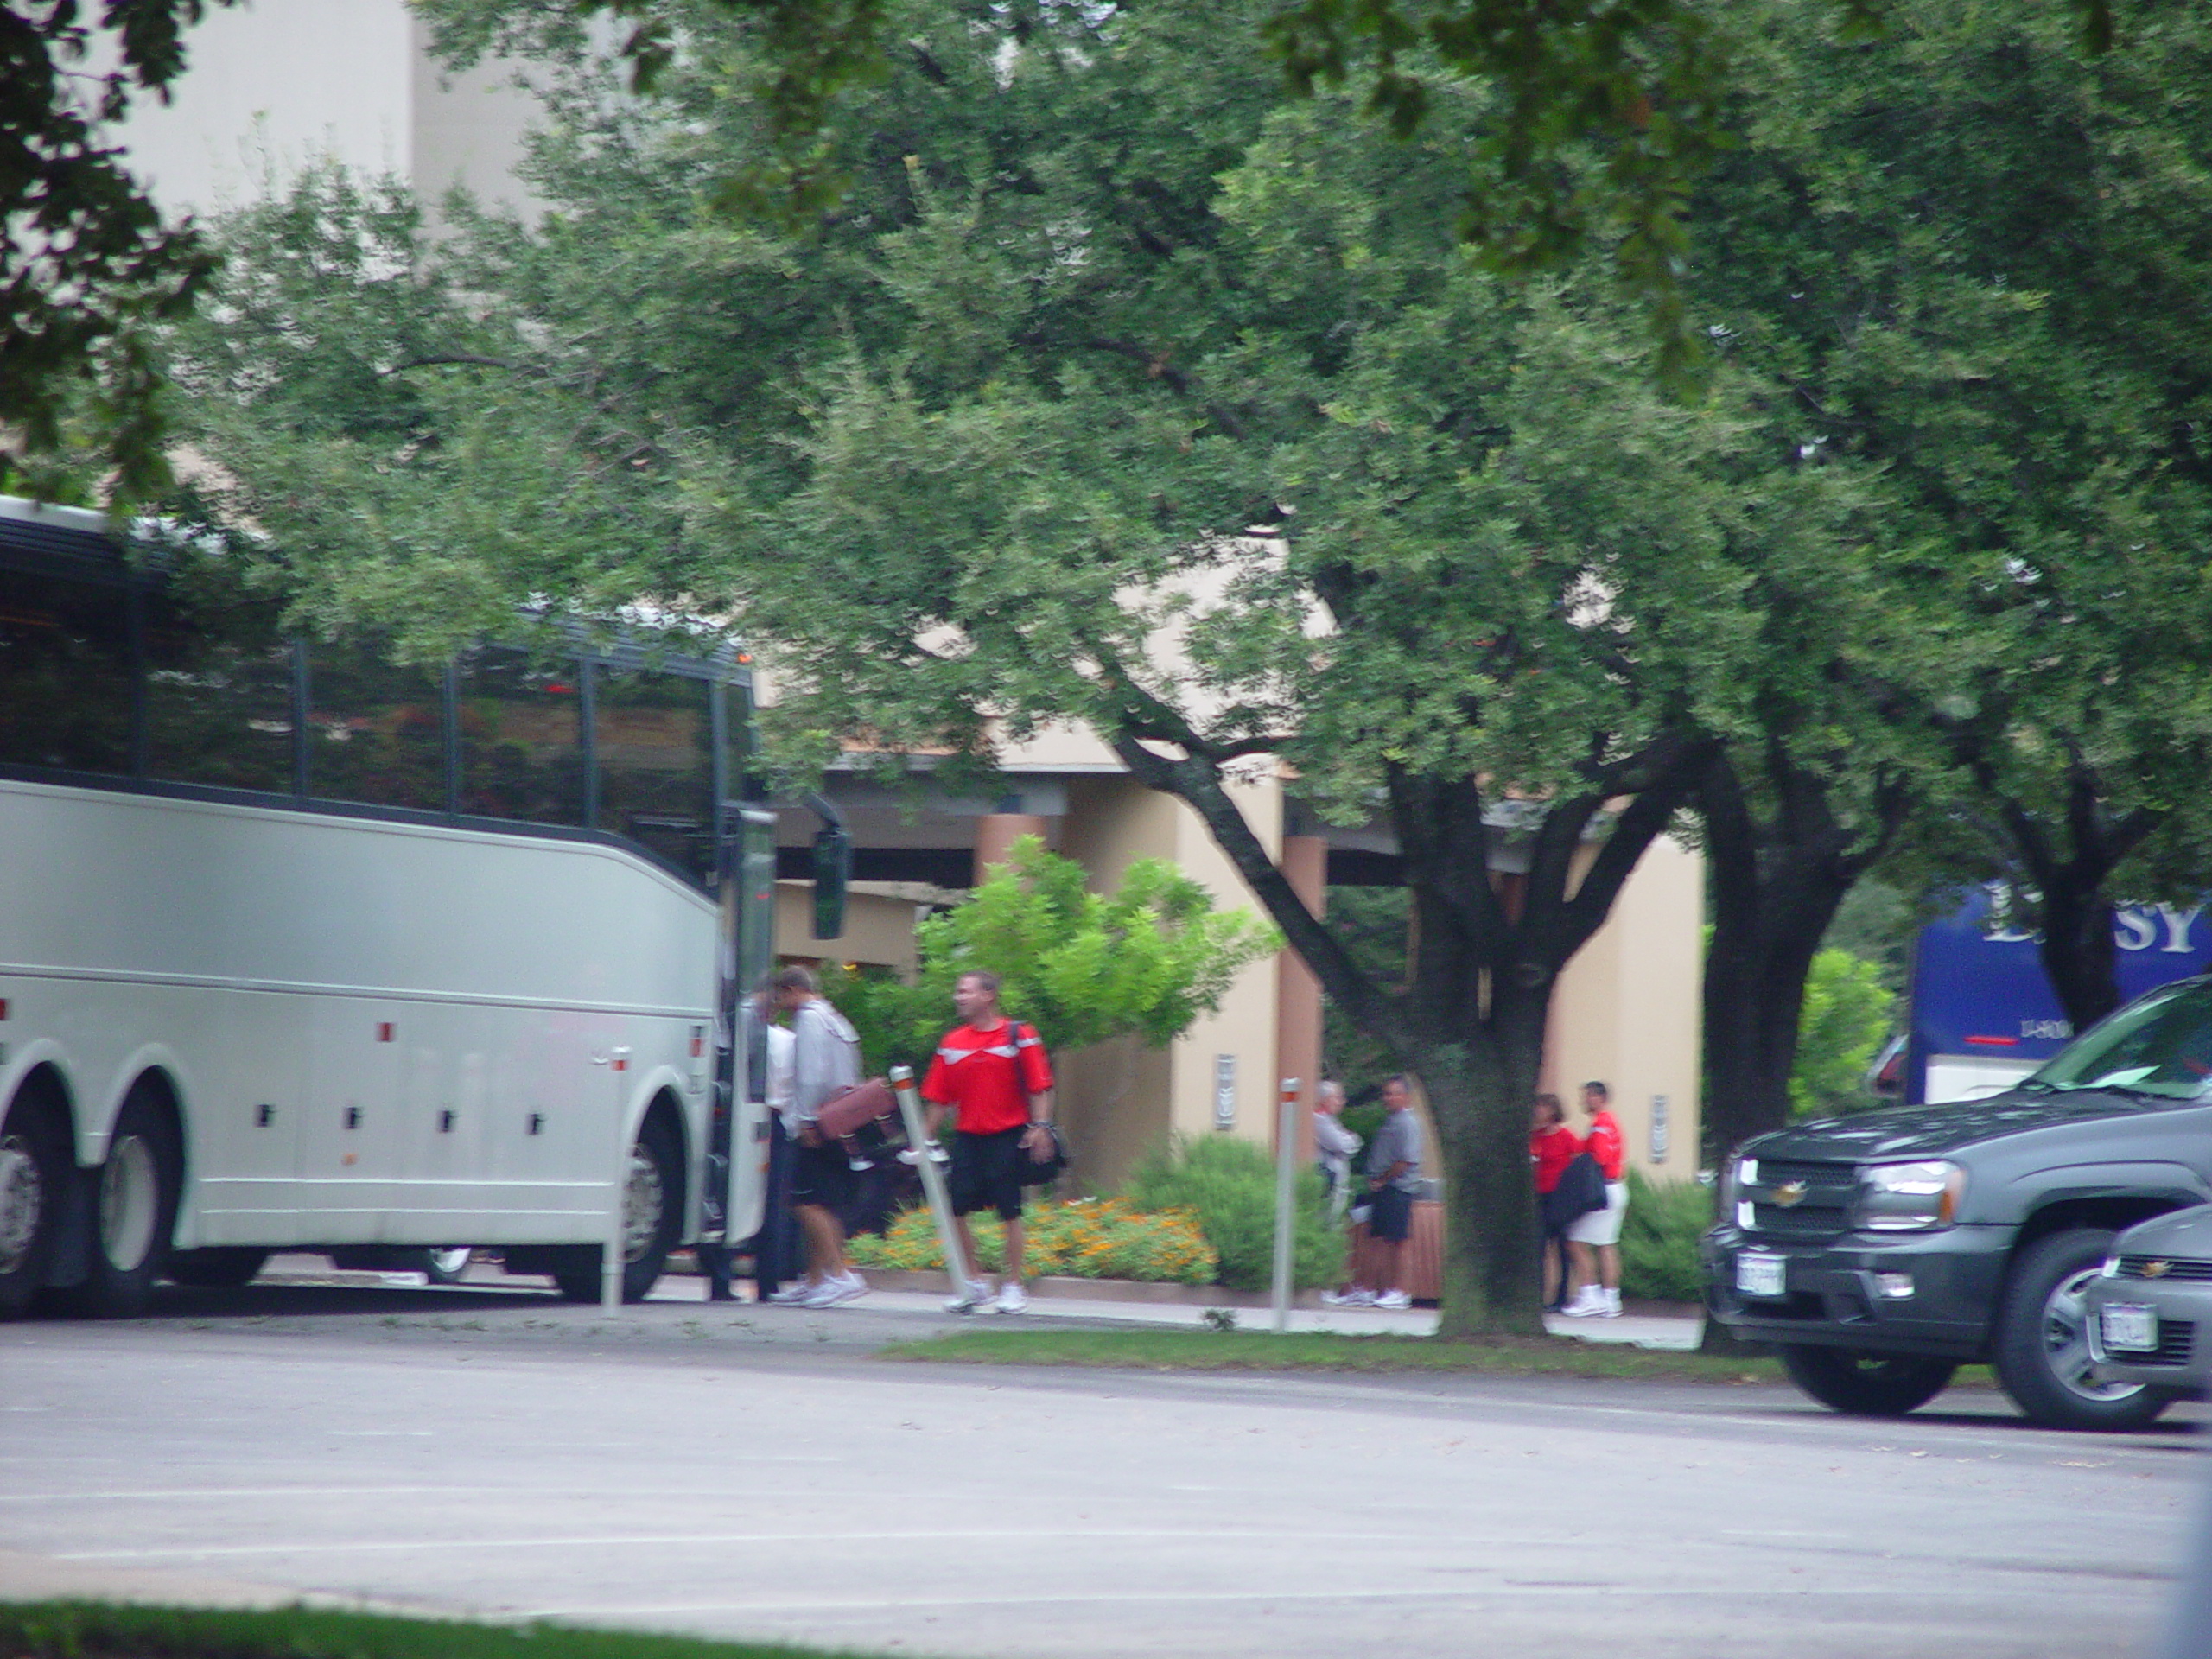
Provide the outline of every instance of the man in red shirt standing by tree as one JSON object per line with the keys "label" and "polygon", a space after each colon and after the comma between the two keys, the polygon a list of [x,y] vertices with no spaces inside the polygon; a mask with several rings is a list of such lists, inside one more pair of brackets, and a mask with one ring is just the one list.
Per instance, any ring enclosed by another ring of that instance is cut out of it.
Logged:
{"label": "man in red shirt standing by tree", "polygon": [[1606,1205],[1569,1224],[1567,1235],[1576,1292],[1561,1312],[1571,1317],[1619,1317],[1621,1313],[1619,1236],[1629,1197],[1625,1181],[1626,1143],[1618,1122],[1610,1109],[1610,1089],[1605,1082],[1593,1080],[1582,1085],[1582,1108],[1590,1116],[1590,1130],[1583,1146],[1599,1166],[1605,1183]]}
{"label": "man in red shirt standing by tree", "polygon": [[931,1114],[933,1136],[947,1107],[957,1113],[950,1181],[958,1240],[965,1262],[965,1286],[948,1306],[955,1312],[969,1312],[988,1300],[967,1217],[977,1211],[995,1208],[1005,1225],[1007,1274],[995,1303],[1001,1313],[1020,1313],[1028,1306],[1023,1281],[1022,1161],[1047,1161],[1053,1149],[1050,1130],[1052,1075],[1043,1046],[1033,1027],[1007,1020],[999,1007],[1001,980],[994,974],[976,969],[958,976],[953,998],[963,1021],[941,1039],[922,1086],[922,1096],[941,1109]]}

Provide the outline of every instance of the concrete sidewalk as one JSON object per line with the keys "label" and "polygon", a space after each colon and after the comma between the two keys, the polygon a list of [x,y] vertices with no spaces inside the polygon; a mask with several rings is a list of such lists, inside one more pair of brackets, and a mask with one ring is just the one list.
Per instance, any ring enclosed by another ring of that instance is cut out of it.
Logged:
{"label": "concrete sidewalk", "polygon": [[[1027,1320],[1065,1320],[1201,1328],[1217,1307],[1232,1314],[1240,1330],[1272,1330],[1273,1312],[1266,1306],[1232,1306],[1227,1292],[1219,1304],[1115,1298],[1110,1295],[1058,1296],[1033,1288]],[[1630,1313],[1613,1319],[1547,1318],[1547,1328],[1555,1336],[1658,1350],[1690,1351],[1698,1346],[1703,1323],[1699,1318]],[[1434,1335],[1440,1320],[1436,1309],[1421,1307],[1407,1310],[1294,1307],[1287,1315],[1289,1331],[1353,1334]],[[396,1287],[422,1285],[420,1274],[336,1271],[320,1255],[289,1255],[273,1257],[262,1277],[268,1283]],[[941,1321],[945,1316],[944,1290],[881,1287],[851,1305],[880,1314],[907,1315],[920,1321]],[[706,1281],[686,1274],[670,1274],[661,1279],[648,1300],[652,1304],[706,1303]],[[539,1287],[542,1279],[510,1276],[497,1268],[479,1262],[468,1269],[468,1288]],[[965,1316],[979,1325],[1015,1321],[994,1311]],[[817,1310],[817,1317],[835,1319],[841,1309]]]}

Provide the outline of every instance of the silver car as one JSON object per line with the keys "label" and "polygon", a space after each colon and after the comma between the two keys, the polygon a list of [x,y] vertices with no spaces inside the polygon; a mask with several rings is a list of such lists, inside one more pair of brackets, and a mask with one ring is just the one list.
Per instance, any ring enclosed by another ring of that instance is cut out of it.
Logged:
{"label": "silver car", "polygon": [[2204,1394],[2212,1363],[2212,1204],[2158,1217],[2119,1233],[2101,1272],[2085,1289],[2085,1334],[2096,1381],[2113,1387],[2141,1386],[2177,1395]]}

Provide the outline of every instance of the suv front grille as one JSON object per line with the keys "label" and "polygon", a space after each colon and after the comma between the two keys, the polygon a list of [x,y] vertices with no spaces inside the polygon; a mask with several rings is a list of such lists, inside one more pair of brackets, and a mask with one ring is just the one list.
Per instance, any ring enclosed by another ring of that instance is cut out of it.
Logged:
{"label": "suv front grille", "polygon": [[2139,1364],[2159,1366],[2184,1366],[2191,1361],[2196,1325],[2186,1321],[2177,1322],[2161,1319],[2158,1324],[2158,1343],[2156,1350],[2149,1353],[2115,1353],[2110,1357]]}
{"label": "suv front grille", "polygon": [[[2119,1263],[2119,1277],[2151,1280],[2169,1279],[2178,1281],[2212,1281],[2212,1261],[2167,1257],[2138,1254],[2121,1255]],[[2150,1271],[2154,1264],[2158,1264],[2158,1271]]]}
{"label": "suv front grille", "polygon": [[1751,1232],[1797,1239],[1835,1237],[1848,1230],[1850,1205],[1859,1180],[1855,1165],[1758,1160],[1758,1178],[1744,1192],[1751,1208]]}

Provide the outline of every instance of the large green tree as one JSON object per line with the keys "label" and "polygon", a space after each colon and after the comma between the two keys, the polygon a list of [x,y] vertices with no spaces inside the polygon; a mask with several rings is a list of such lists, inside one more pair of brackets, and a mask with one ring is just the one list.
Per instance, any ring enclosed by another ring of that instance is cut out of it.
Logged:
{"label": "large green tree", "polygon": [[2212,620],[2203,558],[2212,507],[2206,432],[2212,336],[2197,296],[2212,271],[2212,101],[2206,98],[2208,18],[2201,5],[2129,16],[2123,50],[2095,59],[2045,10],[1929,2],[1893,14],[1882,37],[1834,48],[1812,19],[1777,6],[1740,30],[1733,145],[1694,213],[1692,292],[1727,350],[1789,388],[1803,448],[1880,470],[1891,653],[1838,655],[1824,616],[1799,640],[1818,693],[1775,703],[1751,788],[1740,758],[1705,793],[1719,925],[1707,972],[1709,1113],[1720,1145],[1781,1122],[1805,962],[1850,881],[1896,839],[1916,802],[1911,865],[1922,881],[2003,877],[2034,898],[2048,972],[2077,1025],[2113,1006],[2112,902],[2134,887],[2157,897],[2202,887],[2206,819],[2194,780],[2211,760],[2212,707],[2202,672]]}
{"label": "large green tree", "polygon": [[[1334,1000],[1428,1085],[1451,1185],[1446,1329],[1536,1326],[1523,1131],[1553,988],[1649,842],[1674,824],[1719,747],[1747,731],[1771,593],[1844,592],[1860,567],[1862,496],[1847,469],[1800,464],[1779,391],[1723,367],[1706,403],[1670,403],[1652,386],[1640,319],[1603,277],[1509,288],[1461,252],[1459,196],[1484,106],[1477,93],[1402,144],[1336,98],[1283,108],[1271,69],[1218,50],[1222,18],[1175,11],[986,19],[902,13],[903,54],[864,92],[830,161],[850,181],[836,213],[790,234],[721,214],[714,191],[773,144],[728,86],[759,71],[754,43],[710,4],[692,11],[652,105],[608,97],[602,65],[577,51],[532,183],[554,207],[542,229],[474,226],[426,276],[391,238],[404,228],[327,183],[283,207],[302,248],[373,232],[388,242],[340,280],[332,254],[243,259],[226,306],[186,362],[234,490],[223,512],[270,535],[309,607],[378,616],[435,653],[499,591],[569,593],[557,568],[572,558],[586,590],[733,606],[774,650],[785,752],[801,761],[853,731],[975,760],[1047,720],[1080,719],[1109,740],[1134,774],[1194,808]],[[1298,900],[1238,805],[1241,773],[1281,766],[1316,810],[1389,823],[1402,848],[1419,944],[1403,984],[1379,981]],[[332,396],[298,348],[327,332],[359,391]],[[535,480],[563,482],[599,532],[575,533]]]}

